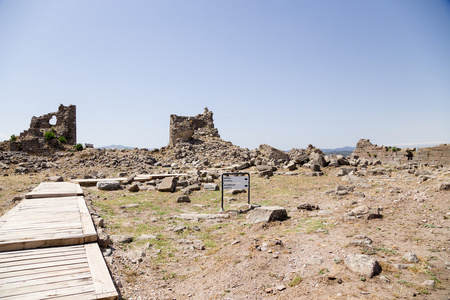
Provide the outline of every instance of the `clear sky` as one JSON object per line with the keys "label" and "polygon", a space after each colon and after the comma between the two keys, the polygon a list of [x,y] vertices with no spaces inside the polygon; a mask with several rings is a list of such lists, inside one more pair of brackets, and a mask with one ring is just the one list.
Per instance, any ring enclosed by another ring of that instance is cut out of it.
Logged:
{"label": "clear sky", "polygon": [[375,144],[396,146],[450,143],[450,1],[436,0],[382,0],[372,1],[350,0],[217,0],[166,0],[152,1],[78,0],[50,1],[0,0],[0,141],[28,128],[32,117],[56,111],[60,103],[77,105],[78,142],[103,146],[114,144],[153,148],[168,145],[170,114],[194,116],[203,112],[204,106],[213,111],[215,124],[222,138],[242,147],[253,149],[264,143],[286,150],[306,147],[309,143],[321,148],[355,146],[359,138],[368,138]]}

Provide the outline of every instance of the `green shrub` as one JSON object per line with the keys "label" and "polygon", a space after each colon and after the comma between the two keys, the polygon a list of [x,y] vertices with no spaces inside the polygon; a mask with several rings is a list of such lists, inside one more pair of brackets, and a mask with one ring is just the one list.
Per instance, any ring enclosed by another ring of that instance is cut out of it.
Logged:
{"label": "green shrub", "polygon": [[14,142],[15,140],[16,142],[16,137],[14,134],[10,136],[10,141]]}
{"label": "green shrub", "polygon": [[45,141],[49,141],[56,138],[56,136],[54,132],[52,131],[48,131],[44,133],[44,137]]}
{"label": "green shrub", "polygon": [[83,150],[83,148],[82,144],[78,143],[79,144],[76,144],[75,148],[78,152],[79,151]]}
{"label": "green shrub", "polygon": [[66,143],[67,141],[67,139],[63,136],[62,136],[58,139],[60,143]]}

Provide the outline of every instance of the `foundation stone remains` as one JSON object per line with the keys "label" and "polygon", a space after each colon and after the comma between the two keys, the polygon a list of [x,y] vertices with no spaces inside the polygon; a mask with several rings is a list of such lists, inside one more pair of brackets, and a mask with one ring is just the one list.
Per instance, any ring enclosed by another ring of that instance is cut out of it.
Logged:
{"label": "foundation stone remains", "polygon": [[402,164],[412,162],[434,164],[440,164],[446,166],[450,165],[450,144],[444,144],[433,147],[423,148],[404,148],[404,149],[393,146],[380,146],[371,143],[369,139],[360,139],[357,144],[356,147],[351,156],[354,158],[378,160],[384,163],[397,164]]}

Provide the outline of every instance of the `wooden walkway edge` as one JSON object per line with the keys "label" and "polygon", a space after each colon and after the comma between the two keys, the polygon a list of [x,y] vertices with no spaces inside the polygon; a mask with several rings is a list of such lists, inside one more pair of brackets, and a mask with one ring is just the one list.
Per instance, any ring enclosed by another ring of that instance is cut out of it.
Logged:
{"label": "wooden walkway edge", "polygon": [[81,189],[78,184],[68,183],[40,184],[31,194],[32,196],[24,200],[0,218],[0,299],[117,299],[118,295],[97,242],[97,235],[83,196],[76,195]]}

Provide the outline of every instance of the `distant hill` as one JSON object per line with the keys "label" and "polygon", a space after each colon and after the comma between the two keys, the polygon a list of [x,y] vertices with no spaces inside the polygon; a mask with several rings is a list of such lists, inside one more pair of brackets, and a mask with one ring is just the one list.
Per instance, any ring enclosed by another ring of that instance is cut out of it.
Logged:
{"label": "distant hill", "polygon": [[103,149],[135,149],[135,147],[131,147],[120,145],[111,145],[107,146],[98,147],[96,148]]}
{"label": "distant hill", "polygon": [[331,154],[347,156],[352,154],[353,150],[357,148],[354,147],[346,146],[344,147],[332,149],[321,149],[324,154]]}

